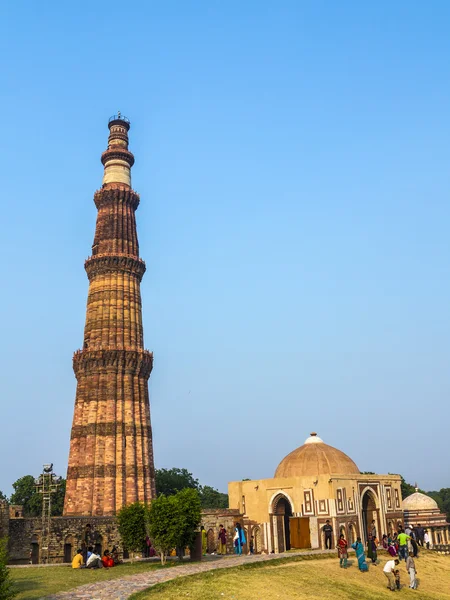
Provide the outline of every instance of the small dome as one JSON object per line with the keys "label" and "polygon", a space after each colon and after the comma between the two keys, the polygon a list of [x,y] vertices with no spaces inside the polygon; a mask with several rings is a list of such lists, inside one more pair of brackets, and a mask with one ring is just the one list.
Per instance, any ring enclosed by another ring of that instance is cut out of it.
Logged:
{"label": "small dome", "polygon": [[402,509],[410,512],[414,511],[427,510],[439,510],[438,505],[434,499],[420,492],[416,492],[409,496],[404,499],[402,503]]}
{"label": "small dome", "polygon": [[341,451],[324,443],[322,439],[313,432],[304,444],[289,454],[281,461],[276,470],[274,477],[318,476],[318,475],[341,474],[359,474],[360,472],[356,464],[345,454]]}

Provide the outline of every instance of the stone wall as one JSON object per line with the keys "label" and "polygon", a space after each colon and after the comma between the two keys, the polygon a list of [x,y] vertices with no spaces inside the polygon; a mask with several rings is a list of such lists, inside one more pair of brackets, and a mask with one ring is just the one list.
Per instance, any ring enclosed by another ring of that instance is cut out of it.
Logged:
{"label": "stone wall", "polygon": [[[83,544],[95,546],[100,553],[107,549],[111,549],[113,545],[122,546],[115,519],[111,517],[52,517],[52,522],[49,549],[49,562],[56,563],[70,562],[76,552]],[[42,522],[40,518],[21,518],[9,520],[9,555],[11,564],[27,564],[31,562],[37,563],[39,559],[39,551],[41,547]]]}
{"label": "stone wall", "polygon": [[[114,545],[118,547],[120,555],[123,555],[123,548],[115,517],[52,517],[51,522],[51,532],[49,548],[49,563],[61,563],[71,561],[77,549],[84,544],[94,546],[100,554],[106,549],[110,550]],[[42,542],[42,522],[40,518],[9,518],[8,505],[3,511],[0,503],[0,534],[9,537],[9,552],[10,564],[21,564],[38,563]],[[219,525],[223,524],[227,531],[227,544],[229,553],[233,553],[233,539],[235,523],[242,522],[242,516],[238,510],[222,509],[215,509],[202,511],[202,524],[209,533],[210,546],[209,551],[216,551]]]}

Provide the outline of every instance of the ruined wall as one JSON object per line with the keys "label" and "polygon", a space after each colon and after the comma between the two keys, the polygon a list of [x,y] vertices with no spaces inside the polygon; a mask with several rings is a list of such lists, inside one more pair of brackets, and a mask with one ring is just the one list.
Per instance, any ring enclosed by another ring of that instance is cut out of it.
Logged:
{"label": "ruined wall", "polygon": [[[49,562],[54,563],[70,562],[78,548],[82,547],[83,543],[95,547],[97,552],[101,553],[106,549],[110,550],[114,545],[118,547],[120,555],[123,555],[123,548],[115,517],[52,517],[51,522],[51,532],[49,548]],[[9,537],[9,552],[10,564],[21,564],[38,563],[41,546],[42,522],[40,518],[15,518],[9,519],[9,512],[6,504],[6,511],[1,511],[2,506],[0,503],[0,532],[3,523],[4,535]],[[222,523],[227,530],[227,544],[229,553],[233,553],[233,539],[235,523],[242,522],[242,517],[238,510],[222,509],[202,511],[202,523],[209,535],[211,546],[209,551],[216,551],[219,526]]]}
{"label": "ruined wall", "polygon": [[[105,549],[111,549],[113,545],[119,546],[122,551],[120,538],[117,528],[116,520],[111,517],[81,517],[77,518],[65,517],[53,517],[52,522],[49,549],[49,562],[56,563],[69,562],[78,548],[84,544],[98,547],[97,551],[101,552]],[[9,550],[10,564],[27,564],[31,562],[38,563],[41,544],[42,523],[40,518],[21,518],[9,520]]]}

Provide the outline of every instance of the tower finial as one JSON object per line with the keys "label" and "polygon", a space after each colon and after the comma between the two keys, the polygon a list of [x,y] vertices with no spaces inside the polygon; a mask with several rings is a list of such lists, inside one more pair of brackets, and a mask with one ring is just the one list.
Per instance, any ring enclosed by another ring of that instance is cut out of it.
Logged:
{"label": "tower finial", "polygon": [[415,482],[415,491],[418,492],[419,490],[417,482]]}

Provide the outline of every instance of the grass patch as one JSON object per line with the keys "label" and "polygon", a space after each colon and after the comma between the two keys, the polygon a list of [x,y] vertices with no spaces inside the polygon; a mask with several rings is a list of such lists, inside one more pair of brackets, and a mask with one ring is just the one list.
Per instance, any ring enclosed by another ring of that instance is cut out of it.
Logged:
{"label": "grass patch", "polygon": [[[392,593],[386,589],[387,580],[382,571],[387,558],[382,556],[379,566],[369,566],[369,573],[359,573],[355,557],[350,558],[351,566],[346,570],[340,569],[338,559],[328,557],[318,559],[314,557],[294,557],[263,563],[257,563],[180,578],[167,583],[159,584],[146,591],[133,595],[131,600],[178,600],[185,598],[200,600],[315,600],[380,600],[391,597]],[[422,552],[416,563],[420,585],[419,590],[408,590],[409,580],[403,561],[400,565],[400,570],[403,596],[423,600],[450,600],[450,557],[442,556],[432,553]]]}
{"label": "grass patch", "polygon": [[[73,569],[69,566],[65,567],[18,568],[10,570],[12,579],[18,592],[17,600],[36,600],[60,592],[67,591],[82,585],[115,579],[156,569],[162,568],[160,563],[137,562],[122,564],[110,569]],[[171,561],[163,568],[171,568],[181,566],[177,561]]]}

